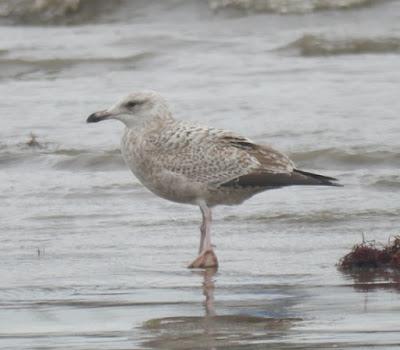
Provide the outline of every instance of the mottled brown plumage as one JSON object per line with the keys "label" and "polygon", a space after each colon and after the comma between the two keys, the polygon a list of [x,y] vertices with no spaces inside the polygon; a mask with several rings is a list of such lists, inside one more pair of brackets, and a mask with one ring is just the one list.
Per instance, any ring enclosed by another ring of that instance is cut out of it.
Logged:
{"label": "mottled brown plumage", "polygon": [[95,113],[88,118],[88,122],[95,122],[106,119],[120,119],[126,126],[121,146],[123,156],[127,164],[135,175],[150,191],[163,198],[177,202],[199,205],[203,214],[202,235],[200,247],[200,255],[191,266],[196,267],[210,266],[210,261],[218,264],[211,245],[210,232],[211,212],[210,207],[221,204],[230,205],[241,203],[255,194],[270,189],[293,185],[335,185],[335,179],[298,170],[287,156],[268,146],[256,144],[248,139],[228,131],[200,126],[187,122],[175,120],[172,116],[164,99],[154,92],[132,93],[107,110]]}

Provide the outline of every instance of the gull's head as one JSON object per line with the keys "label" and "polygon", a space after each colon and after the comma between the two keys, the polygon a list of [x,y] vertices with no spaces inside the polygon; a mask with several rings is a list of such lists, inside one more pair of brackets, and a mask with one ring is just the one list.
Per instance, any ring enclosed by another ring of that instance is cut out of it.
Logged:
{"label": "gull's head", "polygon": [[93,123],[109,119],[116,119],[121,121],[128,127],[134,127],[142,125],[151,120],[157,118],[170,117],[170,114],[167,103],[163,97],[156,92],[148,91],[143,92],[137,92],[131,93],[106,110],[99,111],[92,114],[87,118],[87,123]]}

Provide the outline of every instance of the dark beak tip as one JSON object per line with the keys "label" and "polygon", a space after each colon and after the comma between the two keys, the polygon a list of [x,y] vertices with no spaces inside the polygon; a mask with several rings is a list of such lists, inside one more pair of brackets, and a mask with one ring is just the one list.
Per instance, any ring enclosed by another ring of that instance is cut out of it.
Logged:
{"label": "dark beak tip", "polygon": [[96,115],[96,113],[91,114],[87,119],[86,122],[89,123],[94,123],[99,121],[99,119]]}
{"label": "dark beak tip", "polygon": [[102,111],[100,111],[93,113],[87,118],[86,122],[89,123],[96,123],[107,119],[112,115],[106,110]]}

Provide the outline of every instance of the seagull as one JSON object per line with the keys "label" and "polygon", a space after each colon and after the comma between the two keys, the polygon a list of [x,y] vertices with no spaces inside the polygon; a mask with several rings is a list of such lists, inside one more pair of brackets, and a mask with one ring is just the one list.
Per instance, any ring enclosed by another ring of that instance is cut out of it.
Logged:
{"label": "seagull", "polygon": [[266,190],[296,185],[340,186],[335,178],[299,170],[287,156],[269,146],[255,143],[249,139],[230,131],[201,126],[174,118],[165,99],[158,93],[151,91],[130,93],[109,108],[92,114],[87,119],[87,124],[112,119],[120,120],[126,126],[121,143],[121,151],[126,164],[142,184],[152,192],[160,197],[175,202],[195,205],[200,208],[202,215],[202,223],[200,227],[200,242],[198,256],[188,267],[193,268],[203,268],[218,267],[218,260],[211,242],[211,234],[212,208],[218,205],[238,205],[256,194]]}

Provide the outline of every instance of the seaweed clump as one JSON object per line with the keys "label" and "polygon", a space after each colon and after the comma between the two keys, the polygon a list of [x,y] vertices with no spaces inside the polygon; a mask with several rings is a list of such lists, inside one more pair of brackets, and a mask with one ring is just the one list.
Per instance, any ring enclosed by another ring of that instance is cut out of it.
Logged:
{"label": "seaweed clump", "polygon": [[400,269],[400,235],[393,237],[387,245],[377,246],[376,242],[366,242],[364,241],[360,244],[353,246],[352,251],[341,258],[338,264],[338,269],[345,271],[354,269],[371,268],[385,268]]}

